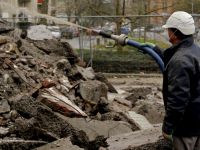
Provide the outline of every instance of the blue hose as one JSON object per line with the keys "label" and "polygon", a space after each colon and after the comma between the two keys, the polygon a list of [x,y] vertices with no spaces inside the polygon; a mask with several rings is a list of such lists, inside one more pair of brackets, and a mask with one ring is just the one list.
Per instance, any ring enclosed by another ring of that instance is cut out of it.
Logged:
{"label": "blue hose", "polygon": [[164,64],[162,60],[158,54],[148,47],[141,47],[141,44],[137,42],[130,40],[128,40],[127,45],[129,45],[137,48],[142,50],[152,56],[159,66],[162,72],[163,75],[164,72]]}

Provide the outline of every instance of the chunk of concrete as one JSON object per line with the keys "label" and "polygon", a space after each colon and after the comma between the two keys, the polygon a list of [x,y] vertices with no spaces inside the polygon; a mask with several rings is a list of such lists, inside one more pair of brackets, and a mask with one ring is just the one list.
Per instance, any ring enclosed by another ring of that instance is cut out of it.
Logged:
{"label": "chunk of concrete", "polygon": [[64,115],[70,117],[82,117],[86,118],[87,116],[80,108],[73,103],[66,97],[56,90],[52,88],[47,89],[47,88],[39,95],[41,96],[38,96],[37,100],[41,102],[52,109],[53,110],[59,112]]}
{"label": "chunk of concrete", "polygon": [[108,101],[111,102],[113,101],[115,97],[119,97],[124,99],[131,94],[127,93],[123,93],[123,94],[112,93],[108,92]]}
{"label": "chunk of concrete", "polygon": [[77,69],[83,77],[87,80],[87,79],[91,80],[95,79],[95,77],[93,69],[91,67],[87,68],[83,68],[77,65],[76,64]]}
{"label": "chunk of concrete", "polygon": [[15,29],[11,27],[9,22],[4,20],[0,19],[0,33],[6,32],[14,30]]}
{"label": "chunk of concrete", "polygon": [[39,25],[35,26],[30,26],[28,30],[27,31],[27,37],[32,40],[38,40],[53,39],[52,34],[49,30],[47,30],[45,25]]}
{"label": "chunk of concrete", "polygon": [[100,99],[100,97],[105,97],[107,100],[107,93],[108,89],[105,83],[99,82],[101,81],[93,80],[95,81],[87,80],[89,81],[85,81],[81,82],[79,87],[80,89],[80,93],[83,98],[86,99],[96,102],[98,102]]}
{"label": "chunk of concrete", "polygon": [[113,110],[112,106],[108,103],[108,101],[105,97],[101,97],[99,101],[95,107],[94,105],[92,112],[90,112],[96,115],[99,111],[101,114],[102,114],[113,111]]}
{"label": "chunk of concrete", "polygon": [[87,123],[84,119],[80,118],[68,118],[64,116],[61,116],[62,118],[71,124],[75,127],[81,130],[85,131],[88,136],[90,141],[95,139],[97,136],[102,135],[106,138],[111,136],[118,135],[126,133],[132,132],[132,130],[130,126],[125,123],[118,121],[120,122],[112,121],[105,121],[91,120],[91,121]]}
{"label": "chunk of concrete", "polygon": [[59,69],[66,70],[64,69],[69,70],[71,69],[71,65],[67,59],[63,59],[59,60],[56,64],[56,67]]}
{"label": "chunk of concrete", "polygon": [[70,83],[68,78],[66,76],[62,75],[59,79],[59,83],[63,84],[64,86],[68,88],[72,88],[73,87]]}
{"label": "chunk of concrete", "polygon": [[129,111],[132,107],[132,103],[129,101],[125,99],[119,97],[115,97],[113,102],[111,104],[112,107],[115,112],[122,112]]}
{"label": "chunk of concrete", "polygon": [[141,130],[146,129],[152,128],[153,126],[154,125],[150,124],[148,120],[142,115],[138,114],[133,111],[128,111],[128,113],[124,113],[134,121],[132,122],[136,122],[135,123]]}
{"label": "chunk of concrete", "polygon": [[4,99],[0,101],[0,112],[1,114],[4,113],[10,112],[10,105],[9,105],[7,100]]}
{"label": "chunk of concrete", "polygon": [[68,138],[60,139],[56,141],[52,142],[40,147],[35,148],[34,150],[65,150],[63,149],[72,150],[84,150],[84,149],[72,144],[69,136]]}
{"label": "chunk of concrete", "polygon": [[6,43],[7,43],[7,38],[3,36],[0,36],[0,45]]}
{"label": "chunk of concrete", "polygon": [[143,106],[137,106],[139,107],[137,111],[135,112],[142,115],[145,116],[146,119],[152,124],[162,123],[164,118],[165,111],[164,104],[160,102],[154,101],[156,102],[148,102],[142,105]]}
{"label": "chunk of concrete", "polygon": [[43,141],[39,141],[27,140],[28,141],[22,140],[0,140],[0,149],[5,150],[29,150],[45,144],[46,144],[48,143]]}
{"label": "chunk of concrete", "polygon": [[126,122],[131,125],[132,130],[135,131],[140,130],[139,126],[135,123],[133,119],[131,119],[131,117],[125,113],[123,112],[119,112],[119,113],[112,111],[114,112],[109,112],[102,115],[101,117],[101,121],[112,120],[117,121],[121,121]]}
{"label": "chunk of concrete", "polygon": [[152,91],[151,87],[132,87],[130,88],[131,87],[123,89],[130,93],[132,94],[128,96],[124,99],[126,99],[132,102],[133,107],[137,104],[135,104],[138,100],[139,99],[145,99],[147,95],[151,93]]}
{"label": "chunk of concrete", "polygon": [[120,135],[113,136],[107,139],[106,143],[107,142],[109,146],[107,149],[110,150],[120,150],[124,149],[129,150],[145,150],[143,149],[153,150],[157,149],[162,150],[171,150],[171,142],[164,139],[163,140],[161,126],[158,127],[152,128],[144,130],[137,131]]}
{"label": "chunk of concrete", "polygon": [[0,127],[0,138],[1,138],[5,136],[9,133],[9,128],[6,128]]}
{"label": "chunk of concrete", "polygon": [[99,72],[95,75],[95,79],[105,83],[108,87],[108,91],[111,93],[119,93],[117,91],[112,85],[105,77],[101,72]]}
{"label": "chunk of concrete", "polygon": [[55,135],[59,138],[63,138],[65,137],[72,136],[74,139],[73,140],[80,143],[80,144],[87,145],[88,141],[88,138],[85,132],[81,131],[76,128],[75,128],[70,124],[62,119],[61,117],[57,115],[53,112],[48,107],[37,101],[33,98],[26,95],[19,99],[14,102],[15,108],[23,117],[29,118],[34,117],[35,121],[35,126],[44,131],[46,131]]}
{"label": "chunk of concrete", "polygon": [[16,119],[15,122],[15,126],[16,130],[20,136],[21,137],[25,139],[26,140],[28,140],[34,137],[35,135],[34,123],[34,119],[29,119],[31,120],[20,118],[20,117]]}

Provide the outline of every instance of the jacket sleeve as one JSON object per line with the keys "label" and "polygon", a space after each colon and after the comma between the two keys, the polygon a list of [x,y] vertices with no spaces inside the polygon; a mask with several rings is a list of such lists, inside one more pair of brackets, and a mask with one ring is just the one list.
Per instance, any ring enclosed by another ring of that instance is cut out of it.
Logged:
{"label": "jacket sleeve", "polygon": [[170,68],[169,66],[168,79],[168,84],[167,103],[167,108],[164,120],[163,127],[164,128],[162,128],[164,132],[170,135],[172,135],[178,125],[182,119],[185,112],[186,106],[188,105],[190,97],[190,77],[192,76],[193,72],[191,66],[189,68],[188,63],[184,62],[186,61],[176,59],[172,64],[169,64]]}
{"label": "jacket sleeve", "polygon": [[156,45],[153,50],[160,56],[163,61],[164,56],[163,55],[163,54],[165,50],[166,49],[164,49],[161,47],[157,45]]}

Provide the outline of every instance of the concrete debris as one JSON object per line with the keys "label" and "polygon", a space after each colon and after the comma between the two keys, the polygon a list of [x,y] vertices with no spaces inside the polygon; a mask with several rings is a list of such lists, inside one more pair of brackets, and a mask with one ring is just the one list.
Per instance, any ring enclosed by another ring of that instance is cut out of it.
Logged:
{"label": "concrete debris", "polygon": [[107,113],[113,111],[113,110],[112,106],[108,103],[108,101],[105,97],[101,97],[99,101],[95,107],[94,105],[92,112],[91,113],[96,115],[98,112],[101,114]]}
{"label": "concrete debris", "polygon": [[157,102],[149,102],[144,104],[140,106],[139,105],[137,110],[136,108],[136,113],[140,114],[144,116],[145,116],[146,119],[152,124],[162,123],[164,118],[165,110],[164,111],[164,106],[163,102],[155,101]]}
{"label": "concrete debris", "polygon": [[52,142],[40,147],[33,149],[36,150],[48,150],[46,149],[51,150],[63,150],[67,148],[67,150],[84,150],[84,149],[72,144],[70,138],[70,137],[66,138],[63,138],[56,141]]}
{"label": "concrete debris", "polygon": [[66,70],[70,70],[71,69],[71,65],[67,59],[63,59],[59,60],[56,64],[56,67],[59,69]]}
{"label": "concrete debris", "polygon": [[53,39],[52,33],[48,30],[47,30],[45,25],[36,25],[38,26],[33,26],[29,27],[29,29],[27,31],[27,38],[34,40],[38,40]]}
{"label": "concrete debris", "polygon": [[161,126],[157,127],[144,130],[142,130],[130,133],[125,133],[127,134],[113,136],[107,139],[107,143],[109,144],[108,150],[124,149],[129,150],[145,150],[143,149],[153,150],[157,149],[162,150],[170,150],[171,148],[171,142],[169,142],[163,139],[161,131]]}
{"label": "concrete debris", "polygon": [[95,79],[105,83],[108,87],[108,91],[111,93],[118,93],[116,89],[113,87],[111,83],[109,83],[109,82],[101,72],[99,72],[95,75]]}
{"label": "concrete debris", "polygon": [[[102,121],[92,120],[88,123],[86,123],[84,119],[78,118],[69,119],[69,118],[62,116],[61,117],[68,122],[73,126],[84,131],[85,131],[88,136],[90,141],[95,140],[96,137],[101,135],[105,138],[126,133],[132,132],[132,130],[130,126],[122,122],[109,121]],[[89,124],[89,129],[88,127]]]}
{"label": "concrete debris", "polygon": [[[86,68],[86,62],[82,61],[68,42],[60,42],[53,39],[51,32],[46,29],[46,26],[33,26],[27,30],[14,29],[9,26],[9,22],[0,20],[0,57],[3,59],[0,62],[0,136],[0,149],[7,150],[17,149],[21,150],[32,149],[45,145],[39,149],[77,149],[94,150],[111,148],[116,147],[116,149],[127,148],[131,146],[130,148],[139,148],[145,144],[146,134],[143,133],[149,132],[156,136],[161,134],[161,131],[154,130],[153,123],[161,123],[164,115],[164,106],[161,93],[157,87],[161,85],[154,86],[150,85],[137,87],[131,86],[132,82],[127,86],[116,86],[109,81],[102,73],[97,73],[96,76],[92,67]],[[126,133],[128,138],[139,132],[139,139],[133,138],[130,142],[123,144],[120,142],[127,139],[119,139],[117,144],[111,139],[117,136],[121,137]],[[147,142],[145,146],[157,143],[157,148],[161,145],[166,143],[163,139],[159,140],[154,140]],[[135,140],[139,140],[141,144],[134,144]],[[153,131],[145,130],[151,127]],[[120,83],[125,85],[125,82]]]}
{"label": "concrete debris", "polygon": [[110,120],[117,121],[121,121],[126,122],[130,125],[132,130],[135,131],[140,130],[139,126],[125,113],[123,112],[118,113],[116,112],[109,112],[107,113],[106,113],[101,116],[101,121]]}
{"label": "concrete debris", "polygon": [[112,93],[108,92],[108,101],[111,103],[114,99],[115,97],[119,97],[124,99],[130,95],[130,93],[122,93],[124,94]]}
{"label": "concrete debris", "polygon": [[29,150],[45,144],[47,144],[47,142],[42,141],[26,140],[27,141],[23,140],[0,140],[0,149],[5,150]]}
{"label": "concrete debris", "polygon": [[4,137],[10,132],[8,130],[10,129],[6,128],[0,127],[0,138]]}
{"label": "concrete debris", "polygon": [[0,36],[0,45],[3,44],[7,43],[7,38],[6,38],[2,36]]}
{"label": "concrete debris", "polygon": [[10,23],[9,22],[4,20],[0,20],[0,33],[2,33],[14,30],[14,28],[12,28]]}
{"label": "concrete debris", "polygon": [[76,65],[77,69],[87,81],[87,79],[91,80],[94,80],[95,78],[94,72],[92,68],[91,67],[87,68],[83,68],[78,66],[79,65]]}
{"label": "concrete debris", "polygon": [[103,83],[99,81],[93,80],[95,81],[87,80],[89,81],[84,81],[80,83],[80,93],[82,97],[82,98],[94,101],[94,102],[98,102],[100,99],[100,97],[105,97],[107,100],[107,93],[108,89],[106,85]]}
{"label": "concrete debris", "polygon": [[127,117],[130,117],[141,130],[146,129],[152,128],[153,126],[154,125],[150,124],[148,120],[143,116],[134,112],[135,111],[127,111],[129,112],[125,114],[129,116]]}
{"label": "concrete debris", "polygon": [[86,118],[87,116],[81,109],[74,104],[66,97],[59,92],[51,88],[47,88],[40,94],[42,95],[38,97],[38,100],[44,104],[49,107],[53,110],[61,113],[66,116],[71,117],[82,117]]}
{"label": "concrete debris", "polygon": [[132,94],[130,95],[129,96],[124,99],[126,99],[132,102],[132,106],[134,107],[136,102],[139,100],[137,99],[145,99],[148,94],[151,94],[152,90],[151,87],[141,87],[137,88],[127,88],[123,89],[130,93]]}
{"label": "concrete debris", "polygon": [[9,105],[7,100],[3,99],[5,100],[0,100],[0,112],[1,114],[4,113],[10,112],[10,105]]}
{"label": "concrete debris", "polygon": [[132,103],[129,101],[125,99],[119,97],[115,97],[113,102],[111,104],[112,107],[115,112],[124,112],[129,111],[132,107]]}

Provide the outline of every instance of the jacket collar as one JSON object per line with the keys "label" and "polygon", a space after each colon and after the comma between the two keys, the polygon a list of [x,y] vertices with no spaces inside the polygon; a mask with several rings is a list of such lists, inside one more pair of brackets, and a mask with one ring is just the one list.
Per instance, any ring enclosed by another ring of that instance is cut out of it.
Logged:
{"label": "jacket collar", "polygon": [[164,55],[164,65],[166,66],[172,57],[176,52],[180,50],[180,48],[185,48],[189,47],[194,44],[194,40],[193,35],[190,36],[180,41],[174,45],[169,48],[165,50]]}

